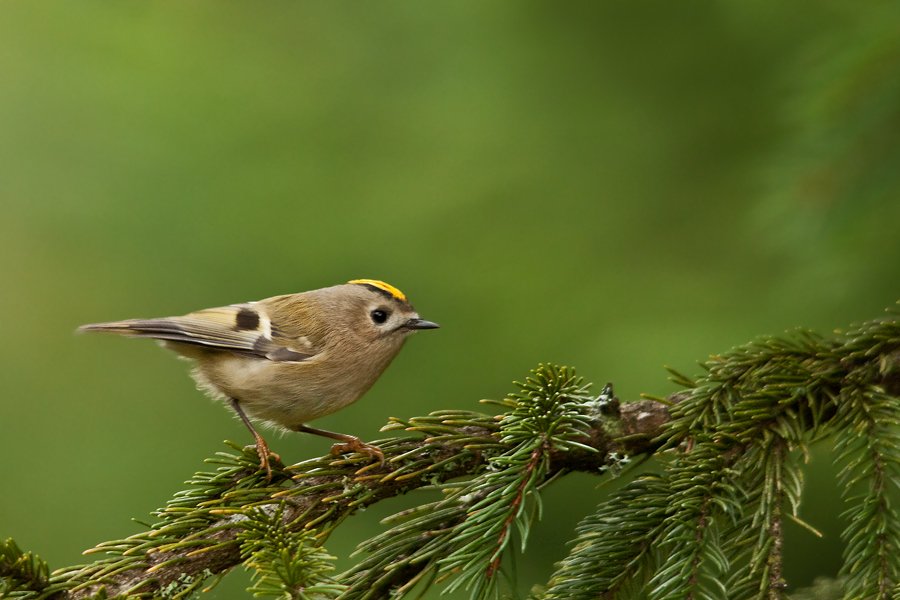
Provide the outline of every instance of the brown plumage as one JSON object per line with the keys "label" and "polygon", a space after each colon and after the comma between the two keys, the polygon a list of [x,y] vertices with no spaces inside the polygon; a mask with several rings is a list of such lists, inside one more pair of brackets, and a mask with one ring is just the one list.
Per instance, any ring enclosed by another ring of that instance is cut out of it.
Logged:
{"label": "brown plumage", "polygon": [[357,450],[381,458],[381,451],[352,436],[311,428],[305,423],[336,411],[358,400],[375,382],[402,347],[410,332],[438,327],[435,323],[422,320],[399,289],[377,280],[355,280],[347,284],[241,304],[201,310],[181,316],[152,319],[138,319],[81,326],[78,331],[99,331],[160,340],[164,346],[196,362],[192,374],[201,388],[218,398],[227,399],[256,438],[262,466],[270,472],[267,445],[251,424],[246,415],[292,430],[318,434],[344,442],[335,446],[334,451]]}

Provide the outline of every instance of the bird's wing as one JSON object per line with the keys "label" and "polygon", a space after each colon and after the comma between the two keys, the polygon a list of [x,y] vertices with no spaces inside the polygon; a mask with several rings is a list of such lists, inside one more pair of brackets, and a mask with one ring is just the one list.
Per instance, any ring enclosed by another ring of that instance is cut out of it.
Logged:
{"label": "bird's wing", "polygon": [[182,316],[153,319],[139,319],[84,325],[78,331],[99,331],[139,337],[144,337],[206,347],[259,357],[274,361],[302,361],[314,356],[318,351],[308,338],[302,336],[284,337],[274,328],[265,306],[257,302],[201,310]]}

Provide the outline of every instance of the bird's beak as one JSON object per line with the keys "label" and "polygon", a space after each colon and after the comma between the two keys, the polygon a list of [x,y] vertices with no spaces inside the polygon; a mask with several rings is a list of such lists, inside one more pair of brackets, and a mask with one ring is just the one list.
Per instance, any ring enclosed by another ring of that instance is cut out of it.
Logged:
{"label": "bird's beak", "polygon": [[419,317],[408,319],[405,325],[406,328],[411,330],[434,329],[441,327],[436,323],[418,318]]}

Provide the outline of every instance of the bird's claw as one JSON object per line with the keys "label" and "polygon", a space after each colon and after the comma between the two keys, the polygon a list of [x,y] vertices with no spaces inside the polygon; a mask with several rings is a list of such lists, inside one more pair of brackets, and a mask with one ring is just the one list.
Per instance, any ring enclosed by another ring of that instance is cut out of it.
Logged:
{"label": "bird's claw", "polygon": [[385,459],[384,454],[379,447],[366,443],[358,438],[353,438],[343,442],[334,444],[331,449],[331,455],[336,456],[346,453],[354,452],[366,455],[377,460],[380,464],[384,464]]}
{"label": "bird's claw", "polygon": [[272,477],[271,459],[278,463],[281,463],[281,457],[277,453],[271,452],[268,446],[264,441],[261,440],[257,442],[255,447],[260,461],[260,468],[266,472],[266,477],[267,481],[271,481]]}

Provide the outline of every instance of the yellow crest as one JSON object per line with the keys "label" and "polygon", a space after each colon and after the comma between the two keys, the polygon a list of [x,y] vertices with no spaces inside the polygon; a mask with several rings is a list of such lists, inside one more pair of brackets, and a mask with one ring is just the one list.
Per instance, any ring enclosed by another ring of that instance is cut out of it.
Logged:
{"label": "yellow crest", "polygon": [[407,299],[404,293],[397,288],[383,281],[371,279],[356,279],[348,282],[348,284],[356,284],[370,286],[374,287],[388,294],[401,302],[407,302]]}

